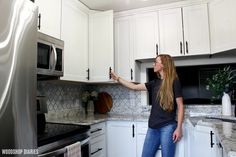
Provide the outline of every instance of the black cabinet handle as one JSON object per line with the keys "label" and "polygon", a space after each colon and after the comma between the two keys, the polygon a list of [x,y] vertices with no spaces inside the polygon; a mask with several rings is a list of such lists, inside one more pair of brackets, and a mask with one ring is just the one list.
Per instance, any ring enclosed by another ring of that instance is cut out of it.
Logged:
{"label": "black cabinet handle", "polygon": [[156,55],[158,55],[158,44],[156,44]]}
{"label": "black cabinet handle", "polygon": [[133,71],[131,67],[131,80],[133,80]]}
{"label": "black cabinet handle", "polygon": [[109,79],[111,79],[111,73],[112,69],[113,68],[109,67]]}
{"label": "black cabinet handle", "polygon": [[186,40],[186,52],[188,55],[188,42]]}
{"label": "black cabinet handle", "polygon": [[41,13],[39,13],[38,17],[39,21],[38,26],[38,30],[40,30],[41,26]]}
{"label": "black cabinet handle", "polygon": [[184,53],[183,52],[183,50],[182,45],[183,45],[181,41],[180,43],[180,54]]}
{"label": "black cabinet handle", "polygon": [[102,150],[102,148],[98,148],[97,150],[91,153],[91,155],[92,155]]}
{"label": "black cabinet handle", "polygon": [[210,145],[212,149],[214,145],[213,140],[213,136],[214,134],[211,130],[210,133]]}
{"label": "black cabinet handle", "polygon": [[133,123],[132,128],[132,136],[134,139],[135,135],[135,131],[134,133],[135,129],[134,131],[135,127]]}
{"label": "black cabinet handle", "polygon": [[87,73],[87,78],[89,81],[90,77],[90,71],[88,67],[87,71],[88,75]]}
{"label": "black cabinet handle", "polygon": [[91,131],[91,134],[102,130],[100,127],[99,129],[98,129]]}

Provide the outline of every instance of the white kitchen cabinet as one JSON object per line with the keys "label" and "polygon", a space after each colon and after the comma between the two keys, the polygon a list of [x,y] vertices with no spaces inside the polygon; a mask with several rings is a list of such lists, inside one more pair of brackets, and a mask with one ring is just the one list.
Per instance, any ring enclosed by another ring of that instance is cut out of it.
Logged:
{"label": "white kitchen cabinet", "polygon": [[[137,122],[137,157],[141,157],[142,151],[143,146],[146,134],[148,127],[148,123],[146,122]],[[183,130],[182,128],[183,134],[184,135],[181,140],[181,141],[178,142],[176,146],[175,157],[185,157],[186,155],[185,156],[186,139],[185,135],[186,131],[185,128],[185,124],[183,124]],[[156,155],[156,157],[161,157],[161,147],[160,150],[159,149]]]}
{"label": "white kitchen cabinet", "polygon": [[134,15],[134,40],[134,49],[135,59],[144,59],[155,58],[157,53],[158,53],[159,40],[158,23],[158,12],[148,12],[146,13],[142,13]]}
{"label": "white kitchen cabinet", "polygon": [[236,11],[235,7],[236,5],[236,1],[234,0],[213,0],[209,2],[209,13],[210,29],[211,45],[211,49],[212,53],[215,53],[224,51],[236,48],[236,21],[235,19],[236,15]]}
{"label": "white kitchen cabinet", "polygon": [[136,125],[135,122],[129,121],[108,121],[107,124],[107,156],[110,157],[135,157],[136,155],[136,134],[135,129]]}
{"label": "white kitchen cabinet", "polygon": [[40,27],[39,31],[46,34],[54,37],[60,39],[61,37],[61,6],[62,1],[60,0],[49,0],[51,1],[45,0],[35,0],[35,3],[39,8],[40,24],[39,22]]}
{"label": "white kitchen cabinet", "polygon": [[[148,122],[138,122],[136,123],[137,127],[137,130],[136,128],[137,134],[137,157],[141,157],[143,148],[143,146],[145,139],[148,127]],[[158,150],[158,151],[155,157],[161,157],[161,150]]]}
{"label": "white kitchen cabinet", "polygon": [[127,16],[123,17],[117,18],[115,20],[115,70],[118,75],[126,80],[131,81],[135,81],[135,64],[133,48],[133,29],[132,16]]}
{"label": "white kitchen cabinet", "polygon": [[185,128],[186,130],[184,135],[183,135],[185,138],[185,147],[186,145],[185,150],[185,157],[191,157],[193,153],[194,145],[194,139],[193,141],[194,137],[194,127],[191,122],[187,120],[187,122],[185,124]]}
{"label": "white kitchen cabinet", "polygon": [[114,67],[114,60],[113,39],[113,11],[103,11],[105,12],[100,12],[90,13],[89,16],[89,80],[90,82],[94,82],[111,81],[110,72]]}
{"label": "white kitchen cabinet", "polygon": [[82,5],[79,1],[75,0],[62,0],[62,32],[61,30],[62,41],[63,39],[65,44],[64,49],[64,75],[65,76],[60,79],[74,81],[87,81],[87,77],[88,75],[87,71],[88,67],[88,12],[88,8],[86,13],[86,7]]}
{"label": "white kitchen cabinet", "polygon": [[207,4],[199,4],[197,5],[187,6],[180,8],[168,9],[159,11],[160,43],[160,53],[167,53],[172,56],[193,55],[206,54],[210,54],[209,33],[208,12],[207,8]]}
{"label": "white kitchen cabinet", "polygon": [[[211,127],[207,126],[200,125],[196,125],[194,129],[194,136],[193,141],[194,139],[194,144],[192,149],[193,151],[192,153],[193,157],[200,157],[198,156],[205,157],[222,157],[222,150],[223,152],[222,148],[219,147],[219,143],[217,139],[213,129]],[[221,153],[219,153],[220,151]]]}
{"label": "white kitchen cabinet", "polygon": [[91,125],[90,133],[91,141],[90,139],[91,147],[91,153],[90,151],[91,157],[106,157],[106,127],[105,122],[101,122],[103,123],[99,123],[97,124]]}

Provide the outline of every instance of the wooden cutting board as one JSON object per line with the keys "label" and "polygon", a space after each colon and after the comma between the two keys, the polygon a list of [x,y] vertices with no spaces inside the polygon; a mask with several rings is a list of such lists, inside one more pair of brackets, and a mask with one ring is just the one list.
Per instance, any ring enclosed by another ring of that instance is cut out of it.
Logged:
{"label": "wooden cutting board", "polygon": [[100,92],[98,95],[98,100],[94,101],[95,108],[95,112],[96,110],[99,114],[100,113],[104,114],[110,111],[112,107],[112,103],[113,104],[111,95],[106,92]]}

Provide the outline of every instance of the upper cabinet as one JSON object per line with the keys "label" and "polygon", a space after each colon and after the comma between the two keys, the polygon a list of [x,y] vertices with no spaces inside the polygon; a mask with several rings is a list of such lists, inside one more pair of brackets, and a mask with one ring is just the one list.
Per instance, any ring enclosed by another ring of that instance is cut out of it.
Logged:
{"label": "upper cabinet", "polygon": [[113,64],[114,60],[113,55],[113,11],[99,12],[92,12],[80,2],[76,0],[62,0],[62,20],[61,27],[62,25],[61,33],[62,41],[63,39],[65,44],[64,49],[64,77],[60,78],[63,80],[73,81],[90,82],[98,82],[109,81],[110,77],[109,73],[112,68],[113,70]]}
{"label": "upper cabinet", "polygon": [[40,6],[39,7],[39,21],[38,26],[39,31],[46,34],[60,39],[61,37],[60,32],[61,34],[61,0],[49,0],[51,1],[45,0],[35,0],[36,5]]}
{"label": "upper cabinet", "polygon": [[134,81],[134,76],[135,68],[134,70],[135,62],[133,54],[133,32],[132,25],[133,27],[132,20],[132,16],[125,16],[127,17],[122,17],[115,19],[115,70],[119,76],[129,81]]}
{"label": "upper cabinet", "polygon": [[92,82],[99,82],[108,81],[112,80],[110,75],[110,71],[113,70],[114,66],[114,59],[113,38],[113,11],[103,11],[105,12],[100,12],[90,13],[89,18],[89,81]]}
{"label": "upper cabinet", "polygon": [[169,54],[173,56],[189,55],[210,54],[209,33],[208,12],[207,8],[207,4],[202,4],[198,5],[187,6],[182,8],[178,8],[163,10],[159,10],[160,43],[160,52]]}
{"label": "upper cabinet", "polygon": [[60,79],[74,81],[87,81],[88,71],[87,73],[88,67],[88,15],[89,10],[87,10],[87,14],[82,8],[86,9],[79,1],[75,0],[62,0],[62,25],[61,23],[62,29],[61,34],[62,38],[63,39],[65,44],[64,49],[64,75],[65,76]]}
{"label": "upper cabinet", "polygon": [[158,36],[158,16],[157,12],[147,12],[149,13],[144,13],[135,15],[133,21],[134,19],[134,45],[135,59],[140,59],[155,58],[155,57],[158,52],[158,43],[159,45]]}
{"label": "upper cabinet", "polygon": [[236,11],[235,7],[236,5],[236,1],[234,0],[214,0],[209,2],[209,18],[210,22],[211,42],[211,47],[212,53],[220,52],[236,48]]}

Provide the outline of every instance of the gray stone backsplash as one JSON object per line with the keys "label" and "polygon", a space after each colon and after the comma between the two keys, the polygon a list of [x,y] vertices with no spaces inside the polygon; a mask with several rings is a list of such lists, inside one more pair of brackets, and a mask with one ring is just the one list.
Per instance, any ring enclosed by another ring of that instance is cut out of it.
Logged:
{"label": "gray stone backsplash", "polygon": [[[82,92],[87,91],[107,92],[112,96],[113,102],[113,106],[109,114],[132,115],[140,114],[143,115],[149,115],[151,106],[145,106],[141,104],[141,91],[133,91],[126,88],[118,84],[94,84],[78,83],[63,81],[39,81],[37,84],[37,95],[43,95],[48,98],[47,103],[48,108],[48,112],[57,112],[73,110],[79,110],[82,115],[85,109],[84,110],[84,105],[81,100],[81,96]],[[209,115],[221,115],[221,105],[195,105],[185,105],[185,114],[190,116]],[[234,105],[232,105],[232,114],[234,110]]]}

